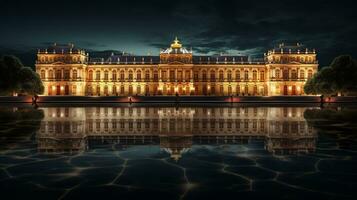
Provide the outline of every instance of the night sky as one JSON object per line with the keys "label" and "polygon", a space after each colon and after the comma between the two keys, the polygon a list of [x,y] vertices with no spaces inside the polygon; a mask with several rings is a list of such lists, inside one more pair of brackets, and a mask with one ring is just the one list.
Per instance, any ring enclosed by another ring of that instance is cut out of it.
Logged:
{"label": "night sky", "polygon": [[282,42],[289,43],[299,42],[318,51],[319,59],[322,66],[328,65],[335,56],[342,54],[349,54],[357,59],[357,7],[355,1],[340,0],[336,1],[318,0],[284,0],[279,1],[269,0],[264,1],[258,0],[231,1],[227,0],[192,0],[188,1],[172,0],[159,1],[155,0],[97,1],[69,1],[65,0],[55,1],[0,1],[1,6],[0,17],[0,54],[14,54],[20,57],[26,65],[33,65],[37,48],[42,48],[54,42],[66,44],[70,42],[75,43],[76,46],[90,50],[94,55],[98,52],[108,50],[123,51],[139,55],[158,55],[159,50],[168,46],[176,35],[187,48],[193,48],[195,54],[238,53],[249,55],[253,57],[262,57],[264,52]]}

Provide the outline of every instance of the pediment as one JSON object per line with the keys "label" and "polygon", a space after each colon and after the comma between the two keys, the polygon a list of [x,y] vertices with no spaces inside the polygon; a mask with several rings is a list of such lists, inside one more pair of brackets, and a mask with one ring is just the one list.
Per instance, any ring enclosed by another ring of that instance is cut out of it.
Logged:
{"label": "pediment", "polygon": [[170,62],[167,64],[172,65],[184,65],[185,63],[177,61],[172,61],[174,62]]}
{"label": "pediment", "polygon": [[52,65],[65,65],[67,63],[61,62],[56,62],[52,63]]}

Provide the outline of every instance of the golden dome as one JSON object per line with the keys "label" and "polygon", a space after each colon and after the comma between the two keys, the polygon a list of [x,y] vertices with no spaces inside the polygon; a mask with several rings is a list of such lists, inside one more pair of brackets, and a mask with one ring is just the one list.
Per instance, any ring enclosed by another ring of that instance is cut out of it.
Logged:
{"label": "golden dome", "polygon": [[182,46],[182,45],[178,39],[177,40],[177,36],[171,45],[171,48],[181,48]]}

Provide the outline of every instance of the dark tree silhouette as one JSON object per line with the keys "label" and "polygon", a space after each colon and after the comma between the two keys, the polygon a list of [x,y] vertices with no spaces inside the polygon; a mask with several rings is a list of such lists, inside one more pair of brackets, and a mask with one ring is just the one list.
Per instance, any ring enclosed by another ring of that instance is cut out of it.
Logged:
{"label": "dark tree silhouette", "polygon": [[38,74],[29,67],[25,67],[17,57],[13,56],[3,56],[0,60],[0,95],[11,95],[15,93],[23,94],[32,95],[42,94],[44,90],[44,87],[40,78]]}
{"label": "dark tree silhouette", "polygon": [[351,56],[343,55],[344,56],[339,56],[334,59],[330,66],[325,67],[317,73],[310,79],[305,83],[304,90],[306,94],[323,94],[328,96],[340,93],[341,94],[357,94],[357,61],[351,58]]}

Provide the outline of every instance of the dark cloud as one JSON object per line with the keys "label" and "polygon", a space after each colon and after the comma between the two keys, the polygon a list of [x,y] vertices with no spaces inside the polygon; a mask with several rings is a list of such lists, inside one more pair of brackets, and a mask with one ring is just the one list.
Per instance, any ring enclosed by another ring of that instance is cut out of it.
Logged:
{"label": "dark cloud", "polygon": [[[196,54],[211,54],[224,52],[243,53],[258,57],[266,51],[281,42],[290,43],[304,43],[307,47],[314,48],[318,51],[319,59],[322,65],[326,65],[336,56],[340,54],[350,54],[357,58],[356,36],[357,32],[357,22],[356,3],[351,0],[330,1],[322,0],[298,0],[282,1],[272,0],[268,1],[250,0],[202,0],[190,1],[186,0],[166,1],[152,0],[144,1],[140,0],[122,1],[70,1],[64,0],[59,2],[37,1],[29,1],[17,2],[5,0],[2,4],[2,11],[0,15],[0,22],[3,27],[0,33],[0,44],[25,52],[47,45],[47,41],[62,43],[74,42],[79,47],[91,49],[91,51],[104,51],[108,49],[114,49],[133,52],[137,54],[145,54],[149,51],[158,52],[159,48],[166,48],[174,37],[178,35],[188,49],[192,47]],[[7,48],[3,48],[0,52],[4,52]]]}

